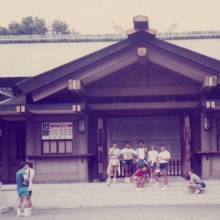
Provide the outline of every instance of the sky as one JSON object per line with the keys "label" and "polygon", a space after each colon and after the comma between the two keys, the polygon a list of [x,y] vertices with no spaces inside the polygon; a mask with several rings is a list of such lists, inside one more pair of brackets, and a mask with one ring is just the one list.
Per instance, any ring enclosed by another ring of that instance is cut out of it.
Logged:
{"label": "sky", "polygon": [[50,24],[55,19],[66,21],[76,31],[83,33],[89,33],[93,34],[97,33],[112,33],[117,32],[113,27],[112,23],[113,21],[123,29],[126,30],[132,28],[132,17],[141,14],[148,16],[150,24],[150,27],[159,31],[167,31],[172,24],[177,24],[176,31],[209,30],[220,30],[220,0],[0,0],[0,26],[5,26],[12,21],[19,21],[26,16],[36,16],[44,18]]}

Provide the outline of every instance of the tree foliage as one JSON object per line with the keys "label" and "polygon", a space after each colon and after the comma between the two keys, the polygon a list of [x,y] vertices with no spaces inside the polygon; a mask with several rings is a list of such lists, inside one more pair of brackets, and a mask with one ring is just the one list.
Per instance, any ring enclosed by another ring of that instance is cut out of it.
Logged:
{"label": "tree foliage", "polygon": [[44,19],[37,17],[27,16],[22,19],[20,23],[15,21],[13,21],[7,26],[9,27],[4,27],[0,26],[0,35],[44,35],[48,33],[50,31],[54,34],[69,34],[70,32],[69,26],[66,22],[58,20],[55,20],[53,21],[51,29],[49,28],[48,27]]}
{"label": "tree foliage", "polygon": [[69,34],[70,32],[68,24],[62,21],[56,20],[54,20],[52,24],[52,33],[57,34]]}

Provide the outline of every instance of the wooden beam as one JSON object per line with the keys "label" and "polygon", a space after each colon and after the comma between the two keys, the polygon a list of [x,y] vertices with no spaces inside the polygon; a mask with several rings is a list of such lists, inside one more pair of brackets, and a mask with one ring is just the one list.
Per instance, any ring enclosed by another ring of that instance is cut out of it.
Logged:
{"label": "wooden beam", "polygon": [[217,87],[218,83],[218,77],[214,75],[210,76],[205,76],[203,82],[202,88],[201,89],[201,93],[206,93],[212,90]]}
{"label": "wooden beam", "polygon": [[[77,80],[80,80],[81,86],[84,85],[91,83],[114,72],[115,72],[138,61],[137,54],[136,54],[134,49],[117,55],[115,57],[102,62],[102,63],[88,69],[80,73]],[[36,102],[53,94],[60,91],[68,88],[72,88],[73,84],[71,85],[70,85],[68,80],[62,80],[64,81],[57,82],[51,85],[49,85],[45,87],[33,92],[32,94],[32,98],[34,102]],[[74,92],[82,92],[85,90],[77,91],[77,88]],[[77,81],[75,85],[76,87],[79,82]]]}
{"label": "wooden beam", "polygon": [[137,50],[138,60],[140,65],[143,66],[146,64],[147,58],[147,48],[145,47],[141,47],[137,48]]}
{"label": "wooden beam", "polygon": [[210,70],[198,64],[193,63],[190,61],[170,53],[158,48],[156,48],[150,45],[148,45],[148,52],[149,50],[148,60],[151,62],[161,66],[165,68],[176,72],[184,76],[192,79],[201,83],[203,82],[204,78],[207,74],[211,75],[215,74]]}
{"label": "wooden beam", "polygon": [[102,78],[107,76],[114,72],[118,71],[137,62],[138,61],[138,57],[134,49],[122,54],[120,54],[104,62],[100,65],[98,65],[88,70],[81,73],[79,77],[78,75],[78,79],[82,80],[83,84],[86,85],[87,85]]}
{"label": "wooden beam", "polygon": [[147,30],[149,27],[148,18],[147,16],[139,15],[134,17],[133,16],[134,29],[137,30]]}
{"label": "wooden beam", "polygon": [[36,91],[32,93],[32,98],[34,102],[36,102],[51,95],[64,89],[67,88],[68,84],[68,82],[66,79],[65,81],[59,82],[56,83],[52,85],[48,85],[48,86]]}
{"label": "wooden beam", "polygon": [[177,95],[196,95],[200,94],[200,86],[186,85],[186,86],[179,85],[181,86],[162,86],[136,87],[104,87],[106,88],[100,87],[92,87],[87,89],[87,95],[90,97],[112,97],[123,96],[121,97],[130,96],[156,96]]}
{"label": "wooden beam", "polygon": [[68,89],[75,94],[80,95],[81,95],[85,94],[84,87],[81,80],[75,79],[69,79],[68,82]]}
{"label": "wooden beam", "polygon": [[96,104],[89,104],[89,108],[92,110],[132,110],[155,109],[192,109],[197,108],[198,104],[198,102],[188,101],[184,102],[162,102],[144,103],[114,103]]}

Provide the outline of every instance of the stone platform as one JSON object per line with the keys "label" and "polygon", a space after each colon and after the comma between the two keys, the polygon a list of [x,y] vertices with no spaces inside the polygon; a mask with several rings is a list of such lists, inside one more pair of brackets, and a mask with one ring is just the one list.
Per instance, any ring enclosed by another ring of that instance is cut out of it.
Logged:
{"label": "stone platform", "polygon": [[[71,208],[88,207],[100,207],[123,206],[130,206],[175,205],[220,205],[220,180],[210,180],[206,181],[207,185],[207,190],[201,194],[190,194],[186,186],[187,182],[181,178],[172,178],[167,191],[162,191],[162,181],[159,187],[152,184],[147,184],[144,191],[137,191],[133,183],[124,183],[122,182],[108,186],[104,183],[91,183],[47,184],[35,184],[33,190],[33,199],[34,208],[39,209]],[[0,204],[5,207],[15,207],[17,195],[15,189],[16,189],[16,185],[3,185],[2,187],[0,199]]]}

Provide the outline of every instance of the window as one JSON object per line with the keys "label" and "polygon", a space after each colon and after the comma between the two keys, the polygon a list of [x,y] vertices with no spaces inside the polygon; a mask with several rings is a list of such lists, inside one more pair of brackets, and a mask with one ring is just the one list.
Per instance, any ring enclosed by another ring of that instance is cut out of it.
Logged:
{"label": "window", "polygon": [[220,119],[217,119],[216,124],[216,128],[217,142],[217,151],[220,151]]}
{"label": "window", "polygon": [[72,126],[72,122],[43,122],[42,125],[42,154],[51,155],[71,154],[73,153],[73,147],[72,145],[73,141],[72,135],[73,131]]}
{"label": "window", "polygon": [[72,141],[70,140],[43,140],[42,143],[42,154],[46,155],[51,154],[49,155],[66,154],[72,154],[73,152],[72,145]]}

